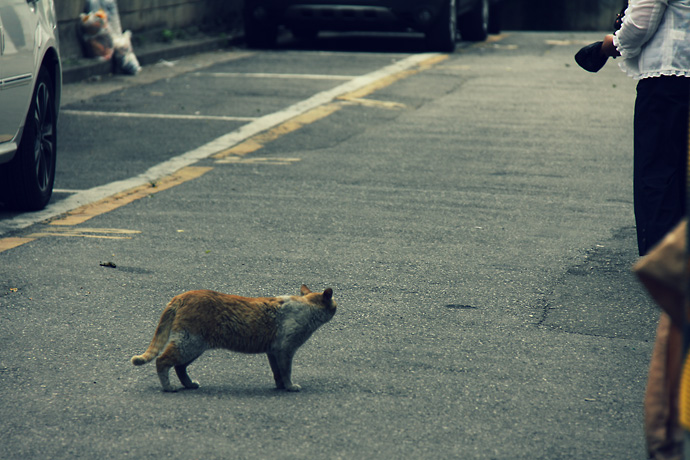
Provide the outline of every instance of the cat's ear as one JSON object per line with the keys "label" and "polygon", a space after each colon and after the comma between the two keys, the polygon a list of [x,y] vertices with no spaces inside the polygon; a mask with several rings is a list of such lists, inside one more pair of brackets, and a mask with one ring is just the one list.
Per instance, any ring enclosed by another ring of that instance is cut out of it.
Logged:
{"label": "cat's ear", "polygon": [[307,286],[303,284],[300,289],[301,294],[304,296],[311,293],[311,291]]}
{"label": "cat's ear", "polygon": [[324,305],[329,305],[332,303],[333,291],[331,288],[327,288],[323,293],[323,301],[322,301]]}

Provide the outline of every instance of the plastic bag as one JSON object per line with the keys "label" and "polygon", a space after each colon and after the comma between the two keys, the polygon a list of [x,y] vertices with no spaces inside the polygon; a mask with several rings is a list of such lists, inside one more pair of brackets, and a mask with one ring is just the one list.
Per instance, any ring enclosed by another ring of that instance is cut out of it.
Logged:
{"label": "plastic bag", "polygon": [[114,57],[114,72],[135,75],[140,71],[141,67],[132,48],[130,31],[122,31],[118,8],[115,0],[86,0],[85,11],[82,15],[82,35],[88,55],[95,56],[108,60]]}
{"label": "plastic bag", "polygon": [[125,74],[134,75],[140,71],[141,67],[133,51],[131,43],[131,33],[129,30],[114,39],[114,48],[115,68],[116,72]]}
{"label": "plastic bag", "polygon": [[123,31],[121,26],[118,8],[115,0],[86,0],[84,11],[86,13],[102,10],[106,13],[111,31],[115,36],[122,35]]}
{"label": "plastic bag", "polygon": [[103,10],[100,10],[88,13],[80,14],[81,22],[82,40],[84,44],[85,54],[89,57],[98,57],[107,60],[111,59],[114,51],[113,37],[109,27],[107,15]]}

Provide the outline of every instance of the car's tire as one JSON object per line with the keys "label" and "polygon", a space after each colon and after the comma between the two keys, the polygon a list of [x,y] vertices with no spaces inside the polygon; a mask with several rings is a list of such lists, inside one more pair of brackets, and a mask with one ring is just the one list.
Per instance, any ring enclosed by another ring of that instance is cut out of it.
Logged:
{"label": "car's tire", "polygon": [[427,47],[433,51],[448,52],[452,52],[455,50],[458,31],[457,24],[457,17],[456,0],[448,0],[442,8],[436,20],[426,33]]}
{"label": "car's tire", "polygon": [[276,43],[278,32],[278,26],[272,19],[269,12],[264,7],[255,5],[251,2],[247,2],[243,12],[244,26],[244,36],[246,45],[251,48],[274,48]]}
{"label": "car's tire", "polygon": [[488,34],[501,34],[501,4],[498,2],[490,5],[489,11]]}
{"label": "car's tire", "polygon": [[459,17],[459,23],[460,33],[463,39],[467,41],[482,41],[486,40],[488,36],[489,20],[489,0],[478,0],[473,8],[468,12]]}
{"label": "car's tire", "polygon": [[39,210],[46,206],[52,195],[55,175],[57,144],[57,108],[55,102],[55,89],[53,80],[48,70],[44,66],[39,71],[22,135],[17,151],[13,160],[0,168],[0,201],[13,209],[30,211]]}

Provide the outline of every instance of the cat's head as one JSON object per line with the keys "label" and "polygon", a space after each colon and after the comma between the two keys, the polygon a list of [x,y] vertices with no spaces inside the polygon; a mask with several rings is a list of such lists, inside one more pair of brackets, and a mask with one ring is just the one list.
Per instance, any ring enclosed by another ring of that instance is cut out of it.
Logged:
{"label": "cat's head", "polygon": [[337,304],[333,297],[333,290],[330,288],[325,289],[322,293],[313,293],[307,286],[303,284],[300,289],[301,293],[310,303],[318,305],[331,314],[331,316],[335,314],[337,308]]}

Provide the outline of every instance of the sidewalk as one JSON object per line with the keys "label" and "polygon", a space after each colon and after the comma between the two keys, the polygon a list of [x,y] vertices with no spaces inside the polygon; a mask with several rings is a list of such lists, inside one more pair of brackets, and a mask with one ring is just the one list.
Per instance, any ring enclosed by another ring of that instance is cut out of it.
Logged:
{"label": "sidewalk", "polygon": [[[173,60],[180,57],[223,48],[239,43],[243,40],[243,35],[237,33],[214,36],[205,36],[189,39],[176,39],[170,42],[150,41],[143,44],[134,45],[134,52],[141,66],[147,66],[163,60]],[[113,61],[104,61],[94,58],[71,58],[67,59],[63,58],[63,83],[72,83],[85,80],[94,77],[111,74],[113,69]]]}

